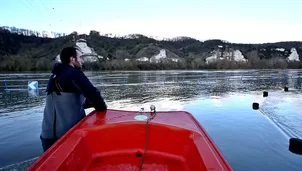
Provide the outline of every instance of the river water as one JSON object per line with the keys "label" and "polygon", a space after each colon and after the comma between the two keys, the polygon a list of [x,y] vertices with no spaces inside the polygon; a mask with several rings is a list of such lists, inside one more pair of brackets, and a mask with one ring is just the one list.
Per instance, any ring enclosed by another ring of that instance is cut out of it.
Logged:
{"label": "river water", "polygon": [[[95,86],[99,88],[110,109],[139,110],[143,107],[148,110],[150,105],[154,104],[158,110],[185,110],[192,113],[209,134],[234,170],[243,170],[248,171],[257,170],[302,170],[302,157],[288,151],[288,141],[290,137],[302,138],[302,70],[238,70],[234,71],[137,71],[95,72],[84,72]],[[45,102],[45,87],[50,74],[46,73],[0,73],[0,156],[0,168],[9,165],[37,157],[42,153],[42,149],[39,138],[43,109]],[[39,82],[39,91],[27,91],[27,83],[31,80]],[[254,102],[259,103],[262,113],[251,108]],[[268,91],[269,97],[262,97],[263,91]],[[283,91],[283,86],[289,86],[289,92]]]}

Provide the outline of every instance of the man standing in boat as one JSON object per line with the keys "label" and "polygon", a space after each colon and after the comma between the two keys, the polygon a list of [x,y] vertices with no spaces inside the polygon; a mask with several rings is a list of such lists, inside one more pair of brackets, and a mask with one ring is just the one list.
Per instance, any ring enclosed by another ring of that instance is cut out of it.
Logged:
{"label": "man standing in boat", "polygon": [[42,124],[42,131],[40,137],[44,153],[49,148],[70,129],[82,119],[86,116],[84,109],[85,105],[85,99],[93,104],[93,107],[98,111],[103,111],[107,109],[107,106],[105,102],[97,88],[95,88],[81,70],[83,62],[81,58],[81,53],[76,47],[65,47],[60,54],[61,63],[54,64],[52,71],[52,75],[49,80],[46,91],[47,93],[43,119]]}

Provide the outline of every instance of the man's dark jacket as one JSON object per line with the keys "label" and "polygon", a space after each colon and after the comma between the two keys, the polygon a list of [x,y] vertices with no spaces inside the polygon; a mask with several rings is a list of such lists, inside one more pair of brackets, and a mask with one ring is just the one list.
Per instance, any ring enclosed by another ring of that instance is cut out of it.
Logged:
{"label": "man's dark jacket", "polygon": [[67,64],[57,63],[53,66],[52,73],[53,74],[49,80],[46,91],[47,91],[46,104],[44,111],[44,115],[42,124],[42,128],[41,137],[45,139],[57,139],[64,135],[66,132],[82,119],[86,116],[83,106],[85,98],[91,102],[96,110],[100,111],[108,109],[105,102],[97,88],[94,87],[86,76],[83,72]]}

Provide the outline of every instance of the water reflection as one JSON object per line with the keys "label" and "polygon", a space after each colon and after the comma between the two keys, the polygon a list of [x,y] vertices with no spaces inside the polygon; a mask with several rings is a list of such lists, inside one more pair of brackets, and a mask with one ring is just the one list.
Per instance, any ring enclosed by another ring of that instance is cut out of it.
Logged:
{"label": "water reflection", "polygon": [[[261,107],[266,114],[277,123],[277,126],[287,131],[296,137],[302,137],[301,121],[301,90],[302,72],[298,70],[283,70],[261,71],[257,70],[241,71],[153,71],[131,72],[127,71],[111,72],[86,72],[86,74],[102,93],[109,107],[113,109],[136,110],[144,109],[149,110],[150,105],[154,104],[158,110],[185,110],[192,113],[209,133],[235,170],[294,170],[302,167],[295,156],[287,152],[287,140],[280,131],[258,112],[251,109],[252,102],[259,102]],[[50,73],[40,73],[36,74],[0,74],[0,84],[5,80],[9,80],[10,90],[6,91],[0,87],[0,127],[7,131],[0,132],[0,166],[5,165],[35,157],[41,153],[39,138],[40,127],[45,99],[45,87]],[[39,80],[39,91],[29,92],[26,84],[28,79],[33,80]],[[262,95],[263,90],[269,91],[269,96],[263,99]],[[287,85],[291,91],[285,93],[282,88]],[[20,151],[16,151],[16,147],[27,147]],[[87,112],[92,111],[88,108]],[[17,140],[24,139],[24,141]]]}
{"label": "water reflection", "polygon": [[44,103],[44,98],[43,93],[39,93],[39,91],[31,91],[25,90],[19,91],[21,90],[17,91],[7,91],[3,92],[2,97],[0,103],[0,117],[3,113],[7,113],[16,111],[20,111],[29,109],[33,107],[40,106]]}

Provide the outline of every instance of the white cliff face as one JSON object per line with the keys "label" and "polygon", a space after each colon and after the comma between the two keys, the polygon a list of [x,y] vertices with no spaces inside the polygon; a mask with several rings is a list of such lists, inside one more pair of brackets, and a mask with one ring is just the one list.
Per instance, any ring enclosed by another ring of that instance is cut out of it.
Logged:
{"label": "white cliff face", "polygon": [[236,50],[234,53],[234,60],[237,61],[243,62],[247,62],[247,59],[245,59],[241,52],[242,51]]}
{"label": "white cliff face", "polygon": [[149,61],[149,58],[145,57],[140,57],[142,58],[138,58],[137,61],[145,62]]}
{"label": "white cliff face", "polygon": [[284,52],[286,50],[283,48],[277,48],[276,51],[279,51]]}
{"label": "white cliff face", "polygon": [[174,62],[178,62],[180,60],[176,58],[172,58],[170,59]]}
{"label": "white cliff face", "polygon": [[76,42],[76,46],[80,49],[81,49],[82,53],[85,54],[93,54],[93,52],[91,48],[87,46],[87,43],[85,39],[80,39]]}
{"label": "white cliff face", "polygon": [[217,57],[219,56],[217,51],[214,51],[212,55],[206,58],[206,64],[208,64],[216,61],[219,60],[228,59],[226,60],[232,61],[232,60],[240,62],[247,62],[247,59],[245,59],[241,52],[242,51],[236,50],[233,52],[223,52],[223,57]]}
{"label": "white cliff face", "polygon": [[159,54],[153,56],[152,58],[153,58],[158,61],[159,60],[163,58],[167,58],[167,54],[165,49],[161,49],[159,53]]}
{"label": "white cliff face", "polygon": [[206,58],[206,64],[208,64],[216,61],[217,59],[217,53],[215,53],[209,57]]}
{"label": "white cliff face", "polygon": [[[103,59],[103,56],[101,56],[97,55],[97,54],[94,50],[94,49],[89,47],[87,44],[86,40],[84,39],[80,39],[76,41],[76,47],[81,51],[77,53],[82,53],[77,55],[81,56],[82,56],[82,57],[85,63],[86,62],[96,62],[100,59]],[[55,60],[59,62],[61,62],[60,58],[60,54],[59,56],[58,54]],[[108,58],[107,60],[109,60]]]}
{"label": "white cliff face", "polygon": [[55,61],[60,62],[61,62],[60,57],[60,55],[57,55],[55,59]]}
{"label": "white cliff face", "polygon": [[165,49],[161,49],[159,53],[160,54],[155,55],[150,58],[150,61],[153,62],[157,63],[162,59],[167,58],[166,51]]}
{"label": "white cliff face", "polygon": [[299,58],[299,54],[297,52],[296,48],[292,48],[291,50],[291,54],[290,55],[287,59],[290,61],[300,61]]}
{"label": "white cliff face", "polygon": [[87,45],[87,41],[84,39],[80,39],[76,41],[76,47],[81,50],[83,60],[85,61],[83,62],[97,62],[98,60],[104,58],[101,56],[97,55],[97,53],[93,50],[95,49],[91,48]]}
{"label": "white cliff face", "polygon": [[83,59],[84,61],[85,62],[96,62],[99,60],[94,56],[87,56]]}
{"label": "white cliff face", "polygon": [[174,57],[168,58],[167,55],[167,51],[165,49],[161,49],[159,53],[160,54],[154,55],[150,58],[150,62],[158,63],[159,62],[164,59],[167,59],[172,61],[173,62],[178,62],[179,60],[179,58],[172,58]]}

